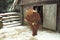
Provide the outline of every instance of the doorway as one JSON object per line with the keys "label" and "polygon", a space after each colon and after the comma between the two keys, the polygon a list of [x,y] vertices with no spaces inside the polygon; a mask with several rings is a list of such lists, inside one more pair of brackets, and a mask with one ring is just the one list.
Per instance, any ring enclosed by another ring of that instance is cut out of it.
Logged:
{"label": "doorway", "polygon": [[43,6],[33,6],[33,9],[37,11],[39,14],[41,18],[41,24],[43,24]]}

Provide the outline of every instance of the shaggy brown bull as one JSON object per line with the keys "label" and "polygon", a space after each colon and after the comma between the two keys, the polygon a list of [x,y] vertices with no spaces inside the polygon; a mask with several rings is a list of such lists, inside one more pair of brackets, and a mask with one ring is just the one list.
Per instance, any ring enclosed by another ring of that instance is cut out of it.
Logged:
{"label": "shaggy brown bull", "polygon": [[39,28],[40,24],[40,18],[41,20],[39,13],[38,14],[35,10],[31,9],[28,9],[26,13],[25,18],[24,20],[30,24],[31,28],[33,35],[32,33],[33,36],[37,35],[37,32]]}

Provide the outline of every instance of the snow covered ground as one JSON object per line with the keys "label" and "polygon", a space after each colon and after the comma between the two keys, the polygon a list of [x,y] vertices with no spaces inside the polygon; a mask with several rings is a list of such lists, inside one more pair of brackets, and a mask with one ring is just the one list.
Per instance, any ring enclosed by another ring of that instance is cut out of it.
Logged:
{"label": "snow covered ground", "polygon": [[32,31],[28,28],[25,26],[20,26],[16,27],[6,28],[0,29],[0,40],[60,40],[60,34],[58,33],[48,31],[44,30],[45,31],[40,30],[38,31],[38,35],[37,35],[33,37],[32,35]]}

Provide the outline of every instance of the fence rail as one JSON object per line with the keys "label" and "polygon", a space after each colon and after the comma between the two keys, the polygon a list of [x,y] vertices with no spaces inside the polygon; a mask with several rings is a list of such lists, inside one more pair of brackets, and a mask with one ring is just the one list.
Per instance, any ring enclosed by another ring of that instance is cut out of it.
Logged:
{"label": "fence rail", "polygon": [[2,21],[3,27],[13,27],[20,26],[22,22],[22,15],[20,13],[14,12],[10,12],[8,13],[1,13],[0,15],[2,18],[0,20]]}

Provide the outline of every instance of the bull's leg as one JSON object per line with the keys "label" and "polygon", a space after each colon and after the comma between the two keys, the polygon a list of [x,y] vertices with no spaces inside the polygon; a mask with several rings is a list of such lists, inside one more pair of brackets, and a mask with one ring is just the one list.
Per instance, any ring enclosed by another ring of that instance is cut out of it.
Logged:
{"label": "bull's leg", "polygon": [[37,25],[33,25],[35,26],[31,26],[32,31],[33,35],[32,33],[33,36],[37,35],[37,33],[39,26]]}
{"label": "bull's leg", "polygon": [[33,31],[33,36],[37,35],[37,30],[35,28]]}
{"label": "bull's leg", "polygon": [[33,37],[35,35],[35,31],[34,26],[31,26],[32,33]]}

